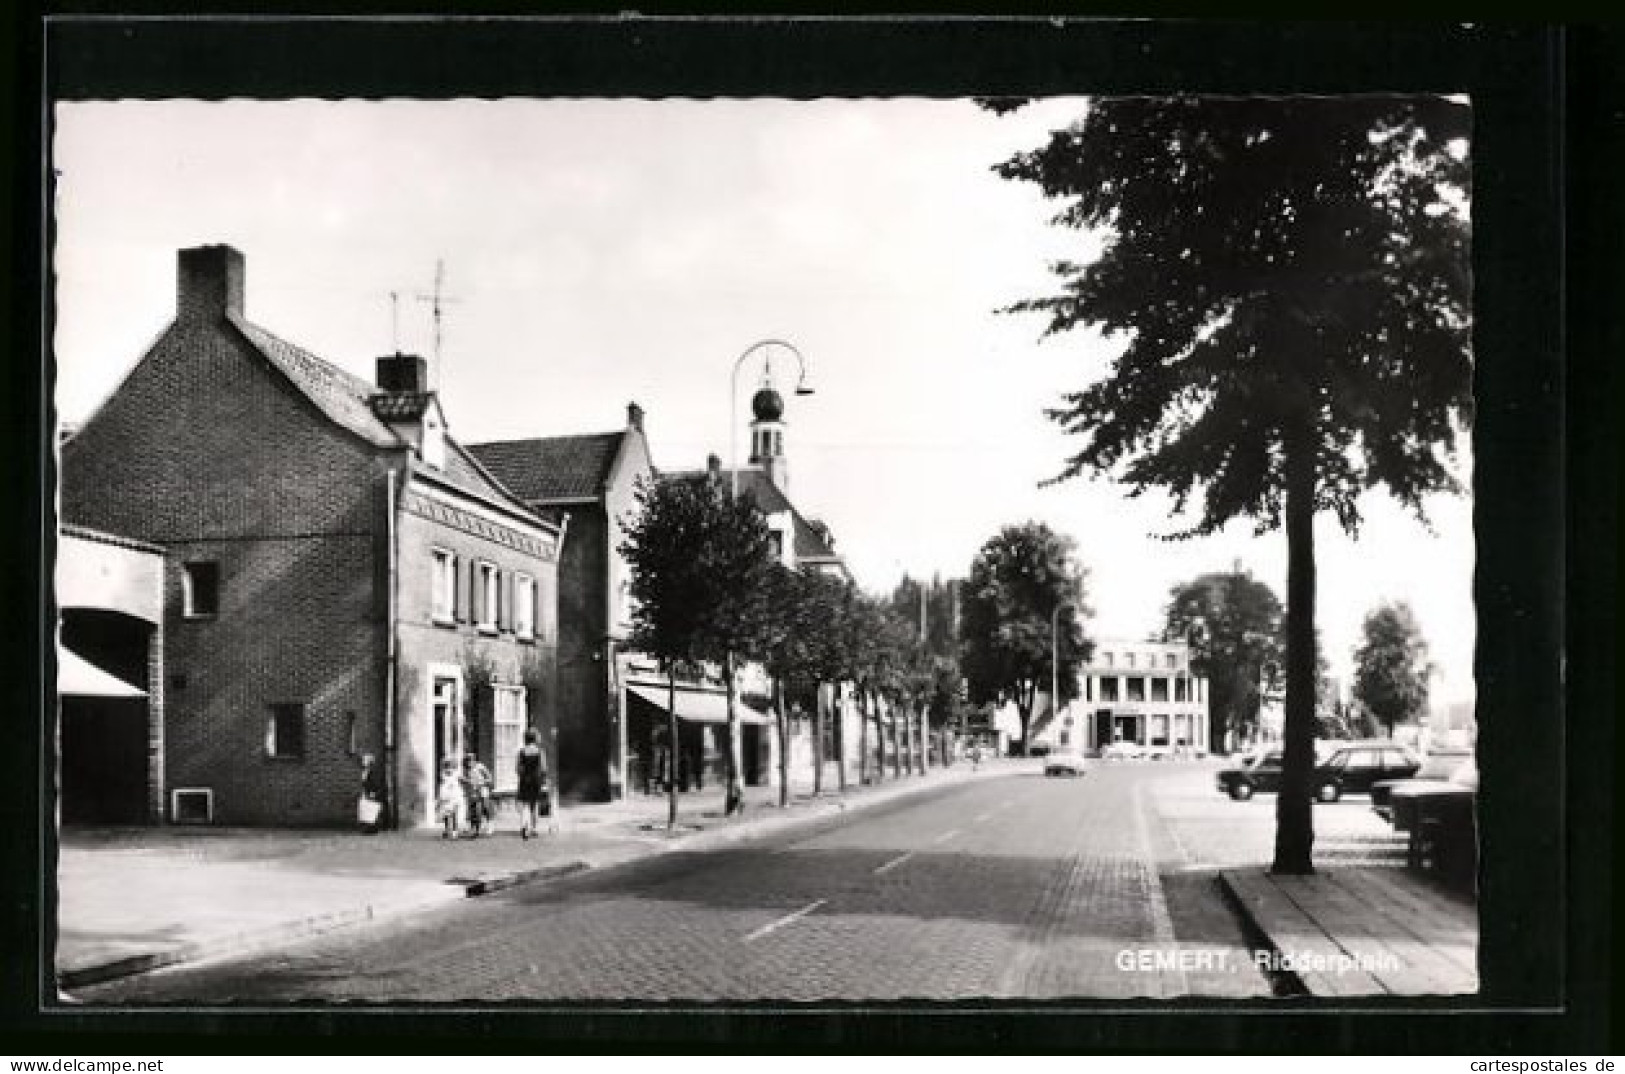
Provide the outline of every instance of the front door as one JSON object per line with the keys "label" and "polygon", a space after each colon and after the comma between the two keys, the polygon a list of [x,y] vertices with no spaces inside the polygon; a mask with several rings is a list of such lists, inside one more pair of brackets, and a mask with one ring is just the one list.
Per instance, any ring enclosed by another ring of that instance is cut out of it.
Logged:
{"label": "front door", "polygon": [[432,700],[432,716],[435,739],[434,777],[437,781],[445,760],[449,758],[459,764],[463,748],[463,726],[461,708],[459,701],[459,684],[457,678],[436,676],[433,681]]}

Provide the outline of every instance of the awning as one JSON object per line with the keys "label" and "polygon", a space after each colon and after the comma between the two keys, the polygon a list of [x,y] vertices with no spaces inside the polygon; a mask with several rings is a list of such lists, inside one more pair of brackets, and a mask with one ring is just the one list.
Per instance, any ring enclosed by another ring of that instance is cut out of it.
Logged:
{"label": "awning", "polygon": [[122,680],[92,664],[63,646],[58,645],[58,692],[62,696],[118,698],[141,698],[147,696],[146,692]]}
{"label": "awning", "polygon": [[[679,687],[676,691],[676,715],[681,719],[696,723],[723,724],[727,722],[726,696],[722,693],[701,691]],[[663,711],[667,710],[668,688],[633,684],[628,684],[628,691]],[[740,724],[768,725],[772,719],[741,701],[737,701],[735,707]]]}

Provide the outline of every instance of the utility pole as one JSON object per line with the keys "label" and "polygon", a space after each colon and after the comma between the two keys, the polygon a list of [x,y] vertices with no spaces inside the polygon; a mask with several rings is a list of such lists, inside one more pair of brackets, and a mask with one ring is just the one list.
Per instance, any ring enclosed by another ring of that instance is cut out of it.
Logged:
{"label": "utility pole", "polygon": [[434,390],[438,390],[440,373],[442,349],[444,306],[455,304],[460,300],[444,294],[444,259],[437,259],[433,291],[428,293],[419,292],[415,297],[422,302],[427,302],[431,304],[434,333],[433,338],[433,352],[432,385]]}

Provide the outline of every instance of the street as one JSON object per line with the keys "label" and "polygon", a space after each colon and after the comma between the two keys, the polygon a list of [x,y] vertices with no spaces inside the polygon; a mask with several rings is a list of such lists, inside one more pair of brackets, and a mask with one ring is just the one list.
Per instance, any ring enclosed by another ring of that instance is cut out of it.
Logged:
{"label": "street", "polygon": [[[1212,880],[1215,865],[1266,861],[1273,826],[1274,796],[1235,804],[1212,790],[1213,762],[1097,763],[1083,779],[1044,778],[1033,763],[1004,776],[945,787],[780,835],[705,853],[687,852],[459,903],[373,927],[340,931],[265,955],[194,965],[85,989],[76,997],[87,1003],[282,1003],[306,1000],[387,1002],[685,1000],[703,1002],[1095,997],[1269,996],[1271,983],[1252,966],[1241,927]],[[1362,799],[1315,808],[1325,854],[1379,859],[1394,847]],[[1182,959],[1157,963],[1157,955],[1178,950]]]}

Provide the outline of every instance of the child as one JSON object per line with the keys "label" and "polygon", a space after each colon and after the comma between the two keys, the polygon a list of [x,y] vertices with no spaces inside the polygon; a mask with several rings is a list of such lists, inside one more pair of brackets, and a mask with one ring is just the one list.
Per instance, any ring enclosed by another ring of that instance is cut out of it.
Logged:
{"label": "child", "polygon": [[472,837],[479,837],[487,823],[494,819],[494,809],[491,796],[493,782],[489,771],[471,751],[463,756],[461,783],[465,797],[465,813]]}
{"label": "child", "polygon": [[442,837],[446,839],[456,838],[461,827],[465,804],[465,789],[454,762],[448,758],[443,761],[437,799],[437,812],[443,826]]}

